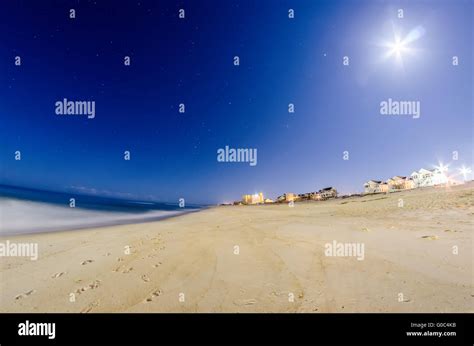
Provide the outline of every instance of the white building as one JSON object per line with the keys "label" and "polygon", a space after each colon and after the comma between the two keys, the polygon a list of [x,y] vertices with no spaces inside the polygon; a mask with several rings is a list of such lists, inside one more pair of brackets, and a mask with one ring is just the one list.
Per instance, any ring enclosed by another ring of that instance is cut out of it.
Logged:
{"label": "white building", "polygon": [[412,172],[411,177],[414,183],[414,187],[424,187],[445,184],[448,182],[448,179],[444,173],[438,169],[427,170],[422,168],[417,172]]}

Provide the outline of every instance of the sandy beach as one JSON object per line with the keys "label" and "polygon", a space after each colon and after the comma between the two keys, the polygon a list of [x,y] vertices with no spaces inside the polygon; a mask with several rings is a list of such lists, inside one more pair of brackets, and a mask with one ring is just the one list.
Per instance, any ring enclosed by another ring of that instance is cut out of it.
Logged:
{"label": "sandy beach", "polygon": [[[35,261],[22,257],[1,257],[0,288],[0,311],[6,312],[315,312],[473,312],[473,256],[474,182],[447,188],[429,188],[320,202],[301,202],[290,208],[287,204],[252,206],[223,206],[156,222],[19,236],[3,237],[1,241],[39,243],[39,258]],[[364,258],[325,256],[325,244],[334,242],[364,243]]]}

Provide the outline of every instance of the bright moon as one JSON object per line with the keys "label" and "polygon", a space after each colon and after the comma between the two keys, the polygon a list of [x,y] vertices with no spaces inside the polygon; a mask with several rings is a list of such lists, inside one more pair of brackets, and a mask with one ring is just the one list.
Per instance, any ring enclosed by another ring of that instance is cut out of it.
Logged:
{"label": "bright moon", "polygon": [[391,53],[400,54],[404,48],[404,43],[402,42],[398,39],[397,41],[392,44],[392,48]]}
{"label": "bright moon", "polygon": [[409,45],[422,37],[425,33],[425,29],[421,26],[417,26],[417,27],[413,29],[402,39],[400,35],[396,31],[394,27],[393,40],[391,41],[384,41],[379,45],[388,49],[383,56],[383,60],[386,60],[390,58],[394,57],[396,61],[399,65],[403,66],[403,55],[409,54],[413,54],[415,51],[415,49]]}

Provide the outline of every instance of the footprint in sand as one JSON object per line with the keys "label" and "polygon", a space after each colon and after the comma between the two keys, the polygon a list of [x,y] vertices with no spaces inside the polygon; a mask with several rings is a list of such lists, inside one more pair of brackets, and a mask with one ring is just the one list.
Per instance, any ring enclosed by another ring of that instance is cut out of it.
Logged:
{"label": "footprint in sand", "polygon": [[91,303],[80,311],[82,313],[87,313],[91,311],[92,311],[92,309],[99,306],[100,301],[98,300],[99,301],[95,301]]}
{"label": "footprint in sand", "polygon": [[87,259],[89,260],[86,260],[82,262],[81,261],[81,265],[86,265],[86,264],[94,262],[94,260],[93,260]]}
{"label": "footprint in sand", "polygon": [[151,296],[146,299],[146,302],[150,302],[153,301],[153,298],[158,297],[162,294],[162,291],[158,289],[159,290],[154,291],[151,295]]}
{"label": "footprint in sand", "polygon": [[431,240],[438,240],[439,238],[438,236],[434,235],[428,235],[420,237],[426,239]]}
{"label": "footprint in sand", "polygon": [[271,294],[272,295],[278,297],[283,296],[287,296],[287,293],[283,291],[281,292],[272,291]]}
{"label": "footprint in sand", "polygon": [[113,272],[117,272],[121,271],[121,273],[128,273],[132,271],[133,269],[133,267],[126,268],[123,266],[119,266],[113,270]]}
{"label": "footprint in sand", "polygon": [[253,305],[257,303],[258,302],[254,299],[239,299],[241,300],[234,301],[234,304],[238,306],[242,306]]}
{"label": "footprint in sand", "polygon": [[158,263],[153,265],[154,268],[160,267],[159,266],[163,263],[159,262]]}
{"label": "footprint in sand", "polygon": [[117,257],[117,262],[121,262],[125,260],[124,259],[120,257],[118,259]]}
{"label": "footprint in sand", "polygon": [[86,291],[91,289],[95,289],[99,287],[101,282],[100,280],[96,280],[94,281],[88,285],[78,289],[76,291],[77,294],[80,294]]}
{"label": "footprint in sand", "polygon": [[58,278],[67,273],[65,272],[60,272],[56,273],[50,277],[52,278],[55,279],[53,278]]}
{"label": "footprint in sand", "polygon": [[144,282],[149,282],[150,280],[150,278],[146,275],[142,275],[141,278]]}
{"label": "footprint in sand", "polygon": [[20,294],[16,296],[15,295],[15,300],[18,300],[26,297],[31,295],[32,294],[33,294],[37,291],[35,290],[30,290],[30,291]]}

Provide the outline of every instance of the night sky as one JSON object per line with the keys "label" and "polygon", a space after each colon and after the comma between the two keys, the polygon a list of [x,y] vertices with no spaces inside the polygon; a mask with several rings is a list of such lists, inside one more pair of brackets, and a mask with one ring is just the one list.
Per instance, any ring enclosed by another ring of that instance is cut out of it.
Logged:
{"label": "night sky", "polygon": [[[261,191],[273,198],[285,192],[303,193],[334,185],[342,194],[362,191],[364,182],[370,179],[386,179],[394,175],[407,175],[421,167],[430,168],[440,160],[454,167],[472,164],[473,106],[473,1],[465,1],[223,1],[19,1],[1,0],[0,5],[0,183],[58,191],[74,191],[101,195],[176,202],[180,196],[193,203],[218,203],[240,199],[242,194]],[[411,53],[402,52],[403,66],[393,57],[382,59],[388,50],[379,43],[384,40],[393,41],[395,27],[404,36],[417,27],[424,28],[424,35],[410,44]],[[420,101],[422,116],[382,116],[379,111],[380,102],[388,99]],[[55,102],[65,99],[96,102],[96,117],[55,115]],[[234,148],[257,148],[259,164],[217,162],[216,151],[227,145]],[[131,56],[131,66],[124,66],[124,56]],[[460,153],[458,162],[452,161],[452,151]],[[295,104],[295,113],[288,113],[288,103]],[[295,19],[287,18],[290,8],[295,10]],[[131,160],[123,160],[126,149],[131,152]],[[178,18],[178,10],[185,9],[185,19]],[[398,8],[404,9],[404,18],[397,18]],[[180,103],[186,105],[184,114],[177,111]],[[76,19],[69,18],[71,8],[76,9]],[[15,66],[15,56],[21,56],[21,66]],[[459,65],[453,66],[452,56],[458,56]],[[234,66],[234,56],[240,57],[240,66]],[[343,64],[343,56],[349,56],[349,66]],[[15,160],[15,151],[21,151],[21,160]],[[349,160],[343,160],[343,151],[349,151]]]}

